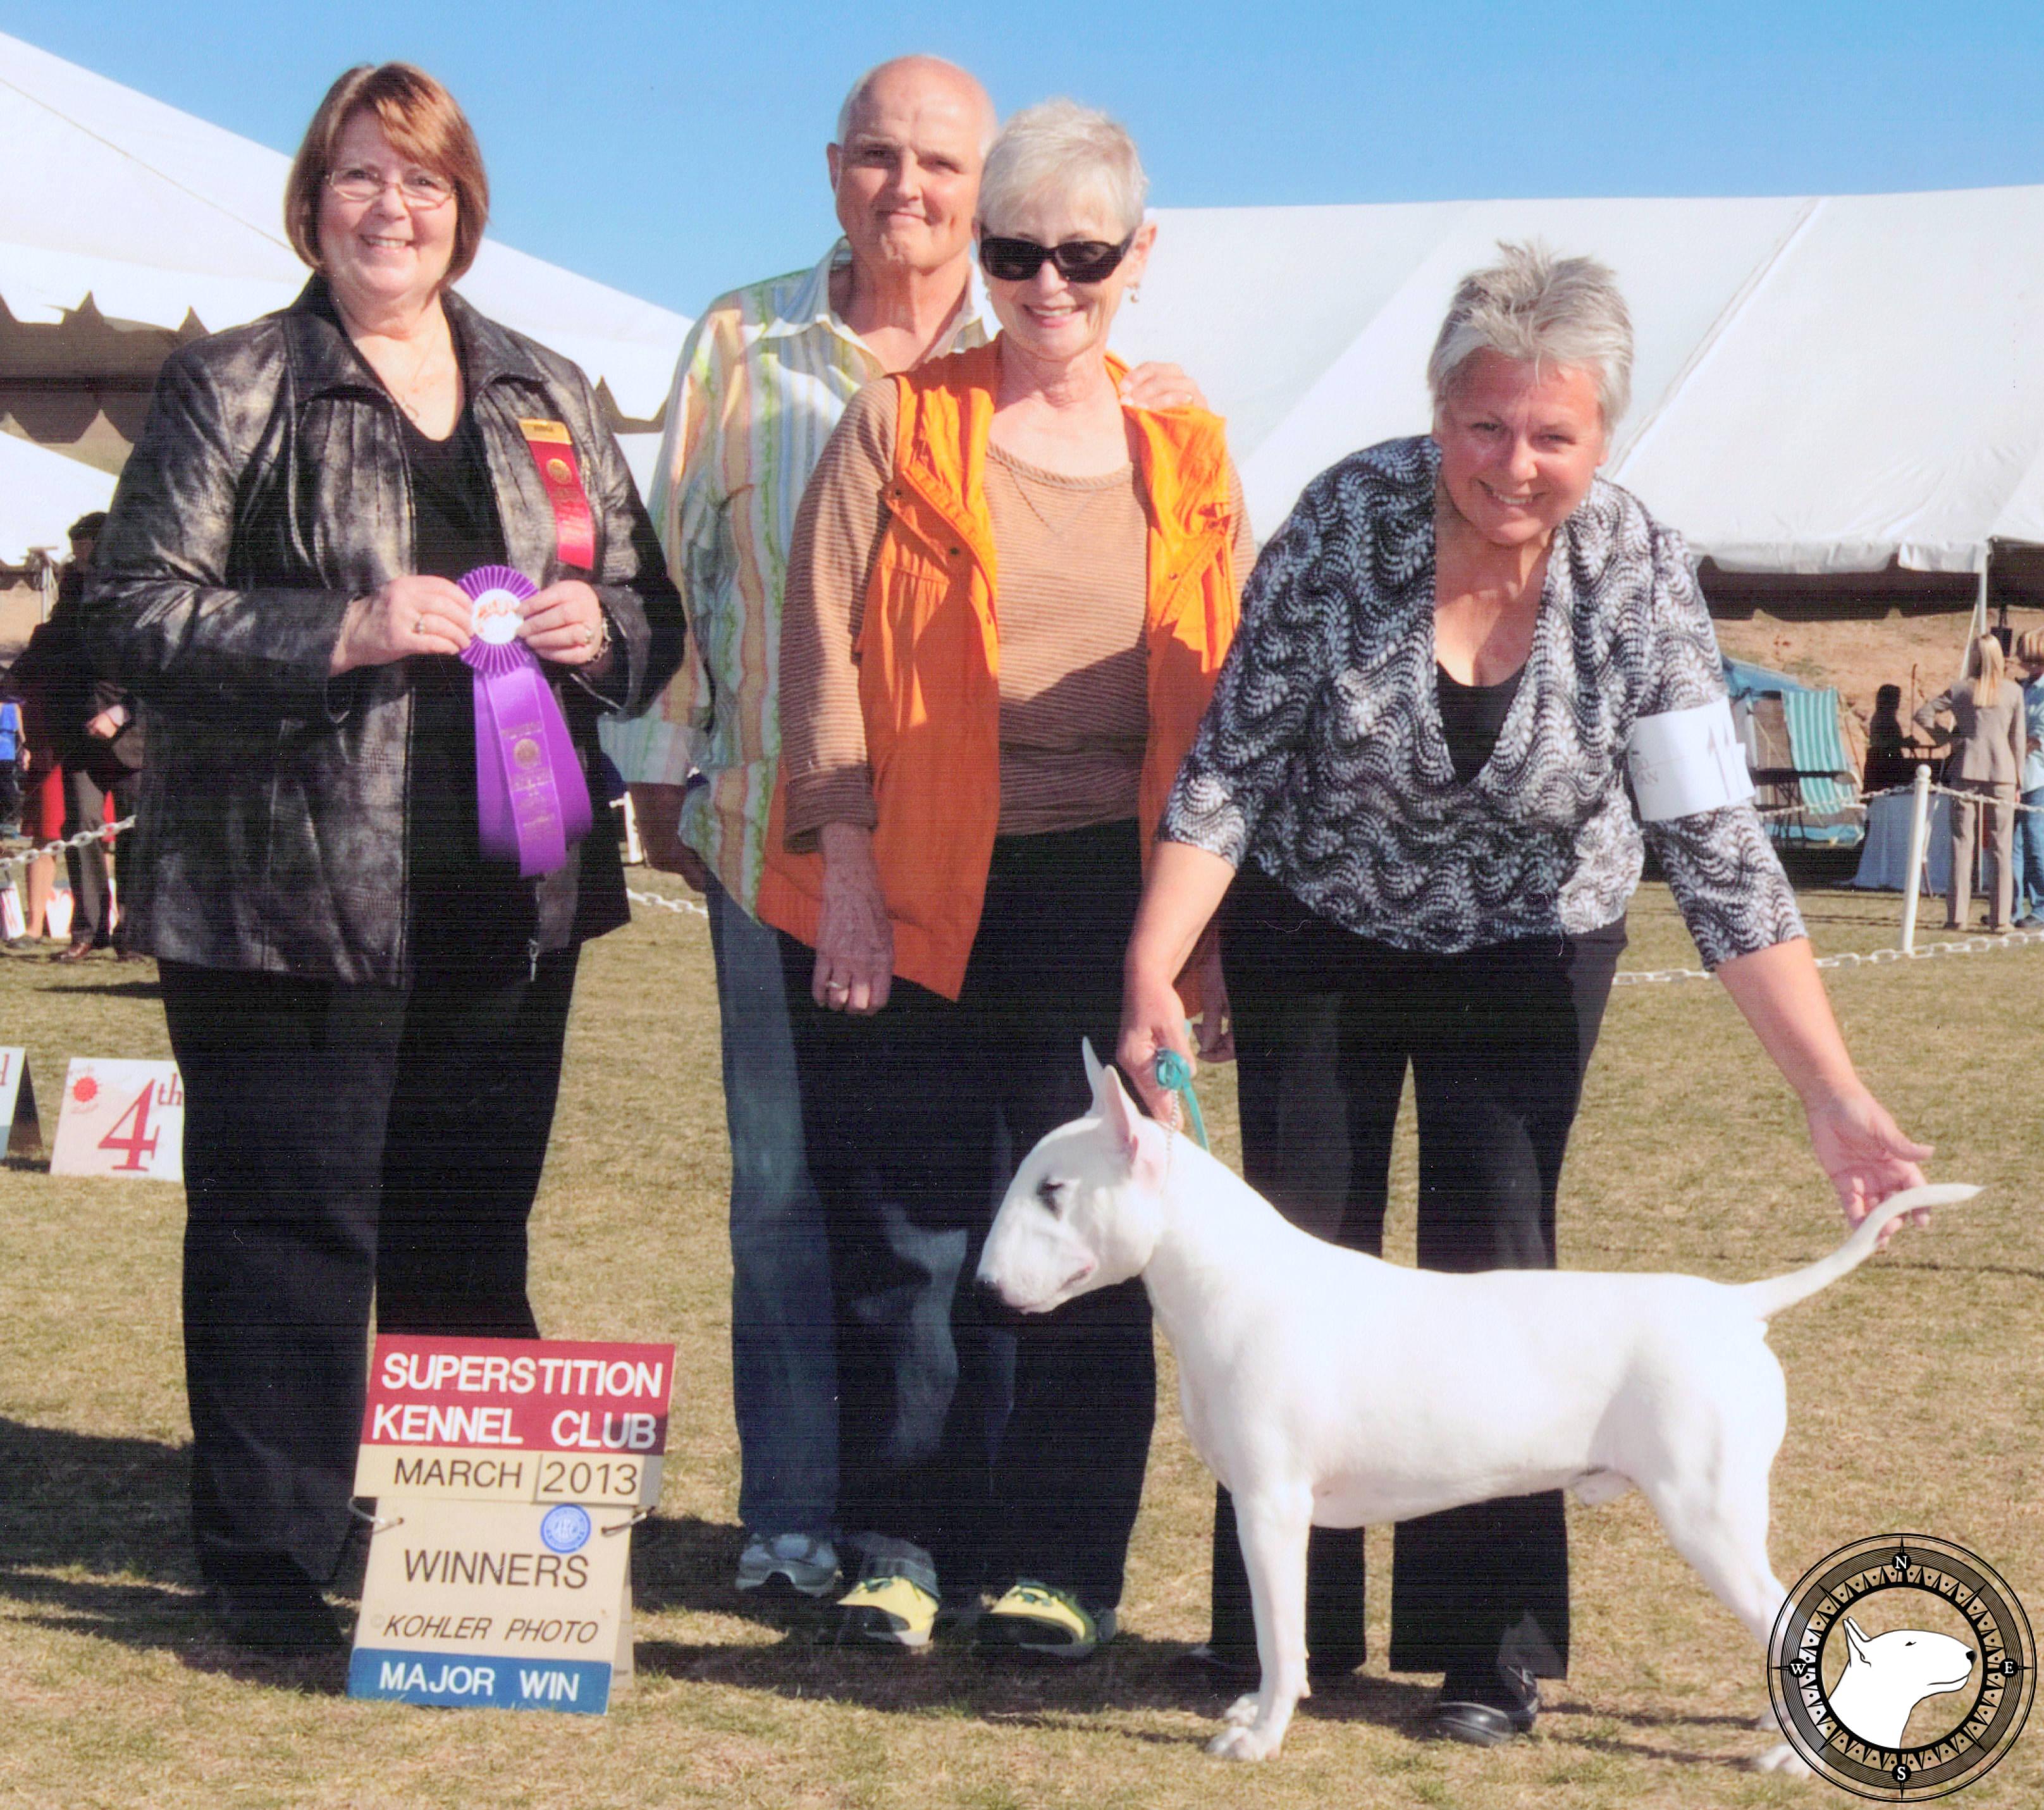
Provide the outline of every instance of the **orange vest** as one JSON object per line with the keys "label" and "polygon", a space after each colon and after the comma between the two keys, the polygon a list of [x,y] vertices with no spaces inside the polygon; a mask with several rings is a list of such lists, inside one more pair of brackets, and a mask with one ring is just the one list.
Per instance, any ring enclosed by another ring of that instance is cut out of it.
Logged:
{"label": "orange vest", "polygon": [[[983,481],[998,366],[992,344],[933,361],[895,379],[900,401],[894,475],[885,494],[889,514],[870,583],[855,657],[878,820],[873,847],[892,926],[897,974],[952,1000],[959,995],[981,915],[1000,809],[997,573]],[[1238,622],[1238,590],[1231,560],[1235,523],[1223,422],[1204,410],[1131,411],[1149,521],[1147,621],[1148,738],[1140,781],[1139,811],[1145,860],[1170,790],[1206,705]],[[821,857],[787,853],[781,823],[785,776],[775,797],[758,908],[763,920],[813,944],[821,898]],[[1125,367],[1109,359],[1117,382]]]}

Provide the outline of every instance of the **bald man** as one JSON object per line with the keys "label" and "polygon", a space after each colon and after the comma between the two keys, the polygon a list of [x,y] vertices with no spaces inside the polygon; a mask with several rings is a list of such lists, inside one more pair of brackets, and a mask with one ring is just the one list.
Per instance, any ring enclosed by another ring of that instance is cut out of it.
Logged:
{"label": "bald man", "polygon": [[[716,966],[731,1164],[733,1388],[741,1457],[740,1515],[746,1529],[737,1585],[821,1599],[837,1585],[838,1440],[832,1293],[823,1212],[809,1174],[777,937],[755,915],[781,744],[777,667],[783,580],[797,509],[811,471],[847,402],[866,382],[988,341],[997,329],[973,280],[971,229],[982,163],[998,123],[989,96],[968,72],[932,56],[904,56],[877,65],[847,95],[825,159],[842,236],[815,267],[731,291],[705,309],[681,352],[650,505],[692,627],[686,664],[659,708],[636,721],[605,721],[604,743],[628,780],[648,859],[705,893]],[[1130,375],[1130,399],[1154,407],[1200,400],[1175,367],[1145,366]]]}

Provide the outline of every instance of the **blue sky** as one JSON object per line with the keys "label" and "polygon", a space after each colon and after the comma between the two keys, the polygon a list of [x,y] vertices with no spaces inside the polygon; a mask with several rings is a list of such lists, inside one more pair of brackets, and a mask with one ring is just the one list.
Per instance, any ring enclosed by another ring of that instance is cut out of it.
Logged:
{"label": "blue sky", "polygon": [[1159,206],[1219,206],[1511,196],[1858,191],[2044,183],[2044,5],[2033,0],[1926,6],[1885,0],[1517,4],[1297,4],[1296,0],[1038,0],[1024,6],[897,3],[870,8],[785,0],[702,6],[686,0],[458,5],[440,0],[356,0],[345,6],[206,0],[175,8],[136,0],[0,0],[0,29],[282,151],[292,148],[327,83],[350,62],[406,57],[446,80],[473,117],[492,171],[496,232],[509,244],[687,313],[732,283],[814,261],[832,230],[821,150],[848,80],[870,62],[911,48],[947,54],[982,75],[1003,110],[1061,91],[1116,112],[1143,147]]}

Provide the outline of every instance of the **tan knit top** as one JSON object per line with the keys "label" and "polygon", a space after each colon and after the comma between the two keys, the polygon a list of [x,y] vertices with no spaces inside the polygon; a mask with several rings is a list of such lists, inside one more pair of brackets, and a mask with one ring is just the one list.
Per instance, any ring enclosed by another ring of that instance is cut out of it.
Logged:
{"label": "tan knit top", "polygon": [[[1135,817],[1147,728],[1147,519],[1136,467],[1078,478],[1036,469],[989,445],[985,484],[996,559],[999,659],[1001,804],[997,834],[1024,836],[1084,827]],[[882,494],[893,475],[899,394],[891,379],[869,385],[854,398],[813,475],[794,528],[782,612],[780,701],[788,846],[810,849],[825,822],[876,823],[854,659],[872,567],[888,518]],[[1254,553],[1239,478],[1230,474],[1238,527],[1235,569],[1245,577]]]}

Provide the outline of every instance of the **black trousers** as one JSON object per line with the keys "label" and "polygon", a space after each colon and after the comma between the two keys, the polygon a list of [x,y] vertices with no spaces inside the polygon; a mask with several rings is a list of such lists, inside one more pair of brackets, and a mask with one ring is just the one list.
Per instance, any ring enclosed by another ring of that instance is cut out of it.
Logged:
{"label": "black trousers", "polygon": [[[66,763],[63,768],[65,815],[63,834],[67,838],[133,813],[139,790],[139,774],[129,773],[110,786],[102,783],[107,776],[89,766]],[[104,844],[96,840],[66,851],[67,873],[75,906],[69,940],[105,947],[113,941],[110,909],[109,872]],[[133,846],[133,836],[122,844],[123,849]]]}
{"label": "black trousers", "polygon": [[194,1432],[193,1516],[202,1571],[208,1583],[265,1582],[294,1572],[317,1581],[331,1577],[344,1543],[363,1398],[372,1289],[381,1331],[529,1338],[537,1335],[526,1293],[527,1225],[551,1131],[578,953],[571,949],[540,958],[536,974],[425,978],[409,990],[345,986],[162,962],[162,986],[171,1040],[186,1090],[184,1314],[188,1390]]}
{"label": "black trousers", "polygon": [[1155,1366],[1148,1301],[1139,1280],[1093,1293],[1043,1316],[1006,1316],[978,1297],[973,1279],[990,1220],[1015,1167],[1043,1134],[1088,1109],[1081,1039],[1110,1051],[1118,1026],[1122,956],[1141,887],[1138,832],[1127,821],[1071,832],[1001,839],[994,851],[982,917],[958,1002],[897,979],[889,1005],[868,1020],[820,1009],[810,1001],[813,950],[789,937],[783,948],[809,1160],[828,1222],[839,1324],[840,1521],[852,1544],[884,1556],[891,1541],[922,1549],[950,1594],[1030,1578],[1072,1590],[1095,1609],[1117,1605],[1155,1416]]}
{"label": "black trousers", "polygon": [[[1254,866],[1245,867],[1229,895],[1223,947],[1235,1029],[1246,1178],[1295,1224],[1340,1246],[1380,1253],[1395,1124],[1408,1066],[1413,1075],[1419,1126],[1418,1262],[1422,1268],[1454,1272],[1554,1266],[1556,1192],[1569,1134],[1624,937],[1622,922],[1585,937],[1494,945],[1450,956],[1416,955],[1370,943],[1315,915]],[[1560,1492],[1471,1504],[1398,1525],[1394,1537],[1391,1666],[1396,1670],[1482,1670],[1503,1659],[1547,1676],[1565,1676],[1570,1640],[1566,1527]],[[1364,1658],[1362,1531],[1315,1527],[1309,1539],[1307,1643],[1316,1674],[1350,1671]],[[1216,1499],[1211,1643],[1220,1655],[1247,1664],[1255,1655],[1250,1592],[1226,1491]],[[1481,1327],[1443,1327],[1441,1338],[1481,1340]]]}

